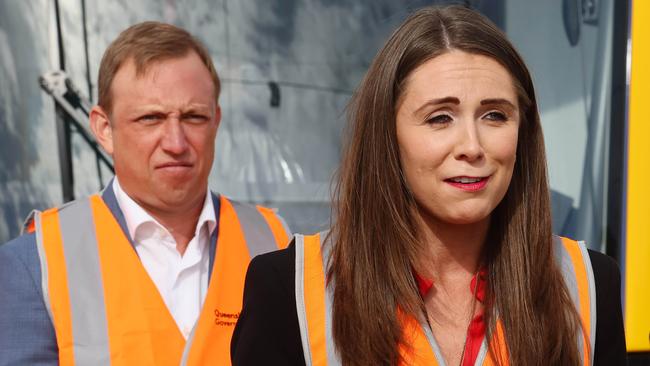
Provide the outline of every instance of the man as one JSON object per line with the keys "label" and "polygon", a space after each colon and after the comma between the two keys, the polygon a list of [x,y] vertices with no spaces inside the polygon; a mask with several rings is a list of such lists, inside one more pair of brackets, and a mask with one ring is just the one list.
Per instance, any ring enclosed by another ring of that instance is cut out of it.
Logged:
{"label": "man", "polygon": [[187,32],[171,25],[155,22],[146,22],[127,28],[107,49],[100,65],[98,87],[100,100],[90,113],[90,126],[98,142],[113,158],[116,176],[103,192],[34,215],[25,234],[0,247],[0,364],[129,365],[230,364],[229,345],[234,325],[239,315],[246,268],[252,256],[287,246],[289,237],[281,219],[269,209],[244,205],[210,193],[207,181],[213,160],[215,139],[221,116],[218,100],[220,84],[209,54],[201,44]]}

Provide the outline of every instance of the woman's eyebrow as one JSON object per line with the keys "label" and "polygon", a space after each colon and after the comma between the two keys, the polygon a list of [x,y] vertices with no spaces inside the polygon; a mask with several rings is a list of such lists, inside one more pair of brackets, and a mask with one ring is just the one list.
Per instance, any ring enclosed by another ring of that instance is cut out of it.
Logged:
{"label": "woman's eyebrow", "polygon": [[485,99],[480,102],[481,105],[506,105],[513,109],[516,109],[516,107],[513,103],[506,99],[502,98],[494,98],[492,99]]}
{"label": "woman's eyebrow", "polygon": [[460,101],[457,97],[453,97],[449,96],[445,97],[433,99],[426,102],[421,106],[417,108],[414,112],[414,114],[418,114],[419,112],[427,107],[432,105],[445,104],[453,104],[460,105]]}

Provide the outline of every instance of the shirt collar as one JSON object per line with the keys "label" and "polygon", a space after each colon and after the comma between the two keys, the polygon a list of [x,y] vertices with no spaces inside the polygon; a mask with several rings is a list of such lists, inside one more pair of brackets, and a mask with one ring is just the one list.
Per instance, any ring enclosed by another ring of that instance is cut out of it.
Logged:
{"label": "shirt collar", "polygon": [[[116,175],[113,181],[113,188],[118,205],[122,211],[130,237],[136,242],[136,234],[141,226],[147,223],[152,223],[157,226],[162,228],[166,231],[169,231],[139,205],[124,191],[119,183]],[[207,222],[208,232],[209,237],[216,227],[216,217],[211,193],[208,188],[206,193],[204,202],[195,231],[195,235],[199,235],[201,229]]]}
{"label": "shirt collar", "polygon": [[208,231],[208,237],[212,234],[216,226],[216,215],[211,192],[208,189],[205,196],[203,207],[198,220],[196,229],[194,234],[198,235],[202,227],[207,223]]}
{"label": "shirt collar", "polygon": [[[485,293],[487,274],[487,270],[485,267],[481,267],[477,273],[472,277],[469,288],[471,292],[476,294],[476,298],[481,302],[483,302],[485,298]],[[418,286],[419,292],[422,298],[423,298],[430,292],[434,285],[434,280],[425,277],[414,271],[413,272],[414,277]],[[476,288],[477,284],[478,280],[478,288]]]}

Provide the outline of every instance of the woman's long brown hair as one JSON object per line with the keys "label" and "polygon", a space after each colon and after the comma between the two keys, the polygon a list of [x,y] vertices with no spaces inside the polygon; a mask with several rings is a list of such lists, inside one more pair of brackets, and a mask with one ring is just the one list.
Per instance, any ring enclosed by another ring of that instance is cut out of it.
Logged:
{"label": "woman's long brown hair", "polygon": [[[394,365],[400,361],[399,347],[404,339],[396,308],[421,320],[423,305],[411,270],[424,245],[418,239],[414,201],[402,173],[396,133],[396,107],[410,72],[427,61],[452,49],[492,57],[510,72],[518,92],[521,119],[515,166],[510,186],[504,198],[492,214],[491,225],[485,245],[489,275],[486,311],[488,338],[495,328],[497,313],[505,331],[509,362],[513,365],[580,365],[580,357],[577,341],[581,328],[578,314],[571,301],[553,254],[549,196],[543,138],[532,80],[523,60],[502,32],[480,14],[461,6],[427,8],[417,11],[398,28],[378,54],[355,94],[348,110],[349,131],[335,193],[335,211],[337,218],[331,230],[332,248],[328,271],[329,285],[333,287],[333,334],[338,352],[344,365]],[[493,357],[498,350],[489,349]]]}

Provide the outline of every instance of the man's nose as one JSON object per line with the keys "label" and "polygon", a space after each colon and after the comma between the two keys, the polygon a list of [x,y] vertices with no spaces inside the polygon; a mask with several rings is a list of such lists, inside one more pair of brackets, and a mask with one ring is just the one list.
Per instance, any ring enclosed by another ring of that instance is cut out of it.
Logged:
{"label": "man's nose", "polygon": [[163,135],[161,141],[161,148],[166,152],[170,154],[177,155],[183,154],[188,149],[188,144],[185,132],[181,121],[177,118],[171,118],[166,121],[162,131]]}
{"label": "man's nose", "polygon": [[468,120],[458,125],[459,129],[457,135],[457,139],[454,150],[454,155],[457,160],[465,160],[470,162],[480,160],[484,155],[483,145],[481,144],[480,135],[476,122],[472,120]]}

